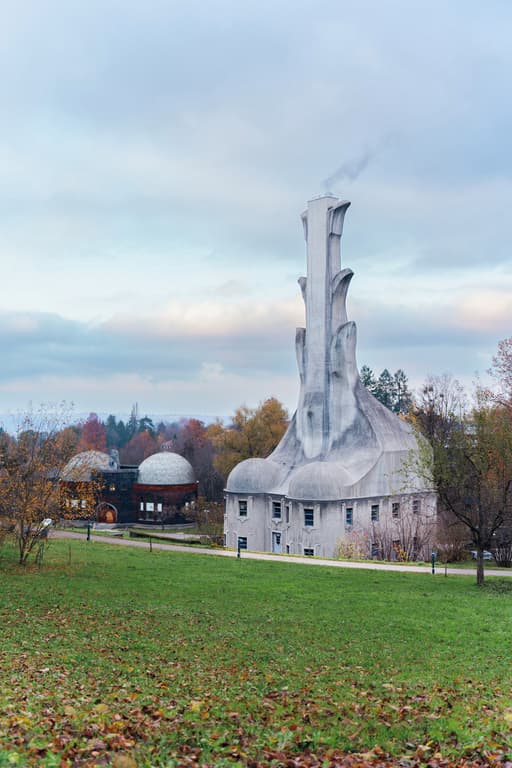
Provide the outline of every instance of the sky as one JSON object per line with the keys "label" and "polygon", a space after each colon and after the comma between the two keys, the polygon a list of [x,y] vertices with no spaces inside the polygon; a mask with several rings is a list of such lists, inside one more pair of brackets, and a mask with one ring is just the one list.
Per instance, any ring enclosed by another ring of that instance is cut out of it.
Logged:
{"label": "sky", "polygon": [[251,407],[274,395],[293,411],[299,389],[293,337],[305,318],[297,278],[305,272],[305,247],[300,216],[310,198],[328,191],[353,202],[345,220],[341,260],[354,271],[347,309],[358,328],[358,362],[375,370],[403,368],[415,388],[430,374],[450,373],[468,385],[488,369],[499,340],[512,335],[512,262],[510,258],[512,194],[511,5],[508,1],[416,0],[207,0],[2,0],[0,11],[0,388],[0,414],[32,404],[65,400],[81,411],[127,413],[136,401],[143,412],[226,417],[243,402]]}

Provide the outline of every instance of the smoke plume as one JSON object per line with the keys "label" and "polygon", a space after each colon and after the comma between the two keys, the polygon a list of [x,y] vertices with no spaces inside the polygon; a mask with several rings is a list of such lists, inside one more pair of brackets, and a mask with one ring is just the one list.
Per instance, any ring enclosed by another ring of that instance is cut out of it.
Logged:
{"label": "smoke plume", "polygon": [[346,179],[353,181],[359,177],[369,164],[391,141],[391,137],[388,137],[376,145],[366,150],[359,156],[349,160],[344,163],[325,179],[323,184],[326,193],[332,192],[332,186],[338,182]]}

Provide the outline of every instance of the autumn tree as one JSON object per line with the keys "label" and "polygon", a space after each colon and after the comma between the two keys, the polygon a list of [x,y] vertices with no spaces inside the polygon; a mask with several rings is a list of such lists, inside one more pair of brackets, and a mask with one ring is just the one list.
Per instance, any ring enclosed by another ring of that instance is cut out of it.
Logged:
{"label": "autumn tree", "polygon": [[195,476],[199,483],[199,495],[205,498],[208,502],[221,501],[224,484],[222,476],[214,466],[214,447],[209,435],[208,430],[202,421],[195,419],[189,419],[183,421],[179,426],[179,430],[175,429],[171,448],[188,460],[194,469]]}
{"label": "autumn tree", "polygon": [[[35,549],[42,551],[47,520],[59,516],[61,511],[61,499],[59,478],[63,470],[76,451],[76,444],[73,431],[62,428],[69,419],[67,407],[63,406],[55,411],[43,407],[37,412],[30,412],[21,417],[16,434],[10,439],[0,441],[0,517],[2,526],[12,531],[18,547],[20,564],[25,565]],[[85,494],[91,489],[84,489]]]}
{"label": "autumn tree", "polygon": [[77,452],[81,452],[91,450],[95,450],[105,452],[107,448],[106,434],[105,425],[101,422],[96,413],[90,413],[83,425],[80,440],[77,448]]}
{"label": "autumn tree", "polygon": [[223,538],[224,514],[224,503],[220,501],[215,501],[207,500],[200,495],[196,500],[191,502],[187,514],[187,518],[194,522],[199,532],[209,535],[220,544]]}
{"label": "autumn tree", "polygon": [[414,421],[421,434],[427,439],[417,453],[415,469],[426,478],[437,492],[442,513],[463,524],[477,553],[477,585],[484,584],[484,551],[493,548],[498,531],[512,522],[512,421],[506,408],[496,403],[483,391],[477,391],[473,407],[466,408],[462,387],[447,377],[433,377],[427,382],[414,412]]}
{"label": "autumn tree", "polygon": [[121,448],[120,454],[121,462],[124,464],[138,465],[146,458],[158,452],[159,449],[156,440],[149,431],[137,432],[123,448]]}
{"label": "autumn tree", "polygon": [[[2,428],[0,428],[0,488],[2,487],[1,483],[4,472],[4,466],[5,458],[11,451],[11,445],[14,439]],[[3,514],[1,504],[0,507],[0,544],[3,544],[6,539],[14,530],[14,522],[11,517]]]}
{"label": "autumn tree", "polygon": [[219,421],[208,428],[208,434],[213,443],[215,450],[214,465],[225,480],[236,464],[248,458],[259,457],[267,457],[278,444],[287,428],[289,418],[286,409],[276,398],[269,398],[256,409],[251,409],[244,405],[236,410],[230,425],[226,427]]}

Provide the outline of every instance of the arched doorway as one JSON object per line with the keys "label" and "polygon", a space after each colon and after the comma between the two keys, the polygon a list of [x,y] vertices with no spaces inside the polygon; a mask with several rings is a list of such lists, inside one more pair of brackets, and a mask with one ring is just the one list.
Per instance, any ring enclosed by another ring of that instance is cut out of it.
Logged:
{"label": "arched doorway", "polygon": [[117,509],[111,504],[103,502],[98,505],[96,512],[96,518],[98,523],[103,523],[112,524],[117,522]]}

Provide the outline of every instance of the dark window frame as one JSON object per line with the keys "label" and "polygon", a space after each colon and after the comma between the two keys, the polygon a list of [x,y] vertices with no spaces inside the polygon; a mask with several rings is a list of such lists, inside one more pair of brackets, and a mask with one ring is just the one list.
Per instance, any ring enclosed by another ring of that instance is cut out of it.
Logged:
{"label": "dark window frame", "polygon": [[274,519],[278,520],[282,519],[282,503],[279,501],[273,501],[272,504],[272,519]]}

